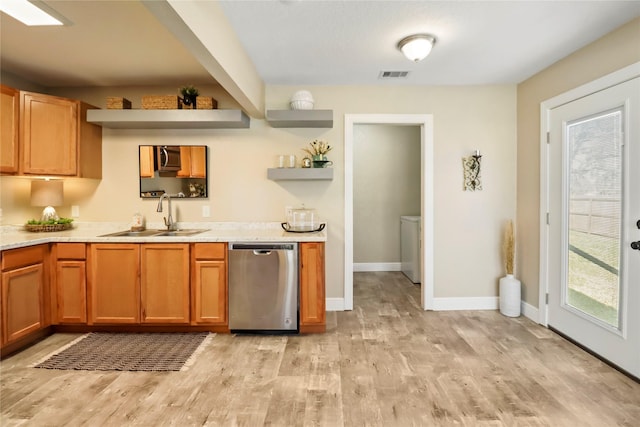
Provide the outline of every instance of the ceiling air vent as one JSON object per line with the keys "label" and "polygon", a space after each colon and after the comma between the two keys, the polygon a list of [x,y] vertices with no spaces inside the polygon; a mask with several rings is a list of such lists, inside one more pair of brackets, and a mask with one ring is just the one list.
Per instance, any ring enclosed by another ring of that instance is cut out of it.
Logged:
{"label": "ceiling air vent", "polygon": [[381,71],[378,78],[385,79],[406,78],[409,73],[408,71]]}

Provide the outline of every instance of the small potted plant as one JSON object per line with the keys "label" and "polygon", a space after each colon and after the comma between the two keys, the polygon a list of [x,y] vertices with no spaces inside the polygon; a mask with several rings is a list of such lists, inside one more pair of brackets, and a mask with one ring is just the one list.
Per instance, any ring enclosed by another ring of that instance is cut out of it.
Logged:
{"label": "small potted plant", "polygon": [[180,88],[180,92],[183,98],[184,104],[188,106],[192,105],[195,110],[196,106],[196,99],[199,94],[198,89],[192,85],[188,85]]}
{"label": "small potted plant", "polygon": [[315,140],[310,143],[310,148],[303,148],[303,151],[311,155],[314,167],[324,167],[331,163],[327,159],[326,155],[332,148],[326,141]]}

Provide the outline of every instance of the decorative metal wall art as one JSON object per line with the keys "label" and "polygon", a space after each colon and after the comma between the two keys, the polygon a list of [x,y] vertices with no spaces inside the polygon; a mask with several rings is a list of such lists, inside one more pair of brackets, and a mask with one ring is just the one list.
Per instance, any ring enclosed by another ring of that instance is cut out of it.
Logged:
{"label": "decorative metal wall art", "polygon": [[478,191],[482,190],[481,173],[481,159],[482,157],[478,149],[474,154],[470,156],[462,158],[464,177],[464,185],[463,189],[466,191]]}

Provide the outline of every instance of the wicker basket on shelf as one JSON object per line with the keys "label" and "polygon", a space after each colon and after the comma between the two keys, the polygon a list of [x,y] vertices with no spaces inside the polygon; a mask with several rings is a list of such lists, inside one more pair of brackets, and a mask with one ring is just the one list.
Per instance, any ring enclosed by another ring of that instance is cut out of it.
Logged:
{"label": "wicker basket on shelf", "polygon": [[72,223],[65,223],[63,224],[25,224],[25,230],[31,232],[51,232],[62,231],[67,230],[72,228]]}
{"label": "wicker basket on shelf", "polygon": [[[211,97],[199,96],[196,99],[196,109],[201,110],[205,109],[203,110],[217,109],[217,101]],[[184,104],[182,97],[180,100],[182,110],[183,109],[193,109],[193,104],[188,105]]]}
{"label": "wicker basket on shelf", "polygon": [[175,95],[155,96],[157,95],[146,95],[142,97],[142,108],[145,109],[182,109],[182,104],[180,101],[179,96]]}
{"label": "wicker basket on shelf", "polygon": [[131,101],[125,98],[121,97],[107,97],[107,109],[131,109],[132,106]]}

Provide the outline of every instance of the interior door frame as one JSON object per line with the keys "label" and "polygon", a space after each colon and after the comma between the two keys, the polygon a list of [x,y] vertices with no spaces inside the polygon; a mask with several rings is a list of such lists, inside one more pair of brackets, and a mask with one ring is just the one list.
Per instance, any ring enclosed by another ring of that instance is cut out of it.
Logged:
{"label": "interior door frame", "polygon": [[434,235],[433,231],[434,215],[434,168],[433,153],[434,149],[433,132],[433,116],[429,114],[345,114],[345,144],[344,151],[345,197],[344,204],[345,208],[344,229],[345,246],[344,273],[344,310],[353,310],[353,174],[354,164],[353,160],[354,132],[355,125],[364,124],[412,125],[420,127],[421,151],[421,201],[422,247],[421,256],[422,260],[421,279],[421,305],[424,310],[433,310],[434,291]]}
{"label": "interior door frame", "polygon": [[578,87],[544,101],[540,105],[540,202],[539,225],[540,232],[539,301],[538,323],[548,327],[548,312],[547,297],[549,290],[549,270],[548,266],[549,246],[548,222],[547,215],[549,211],[549,160],[547,136],[550,130],[551,110],[565,104],[640,76],[640,62],[635,63]]}

